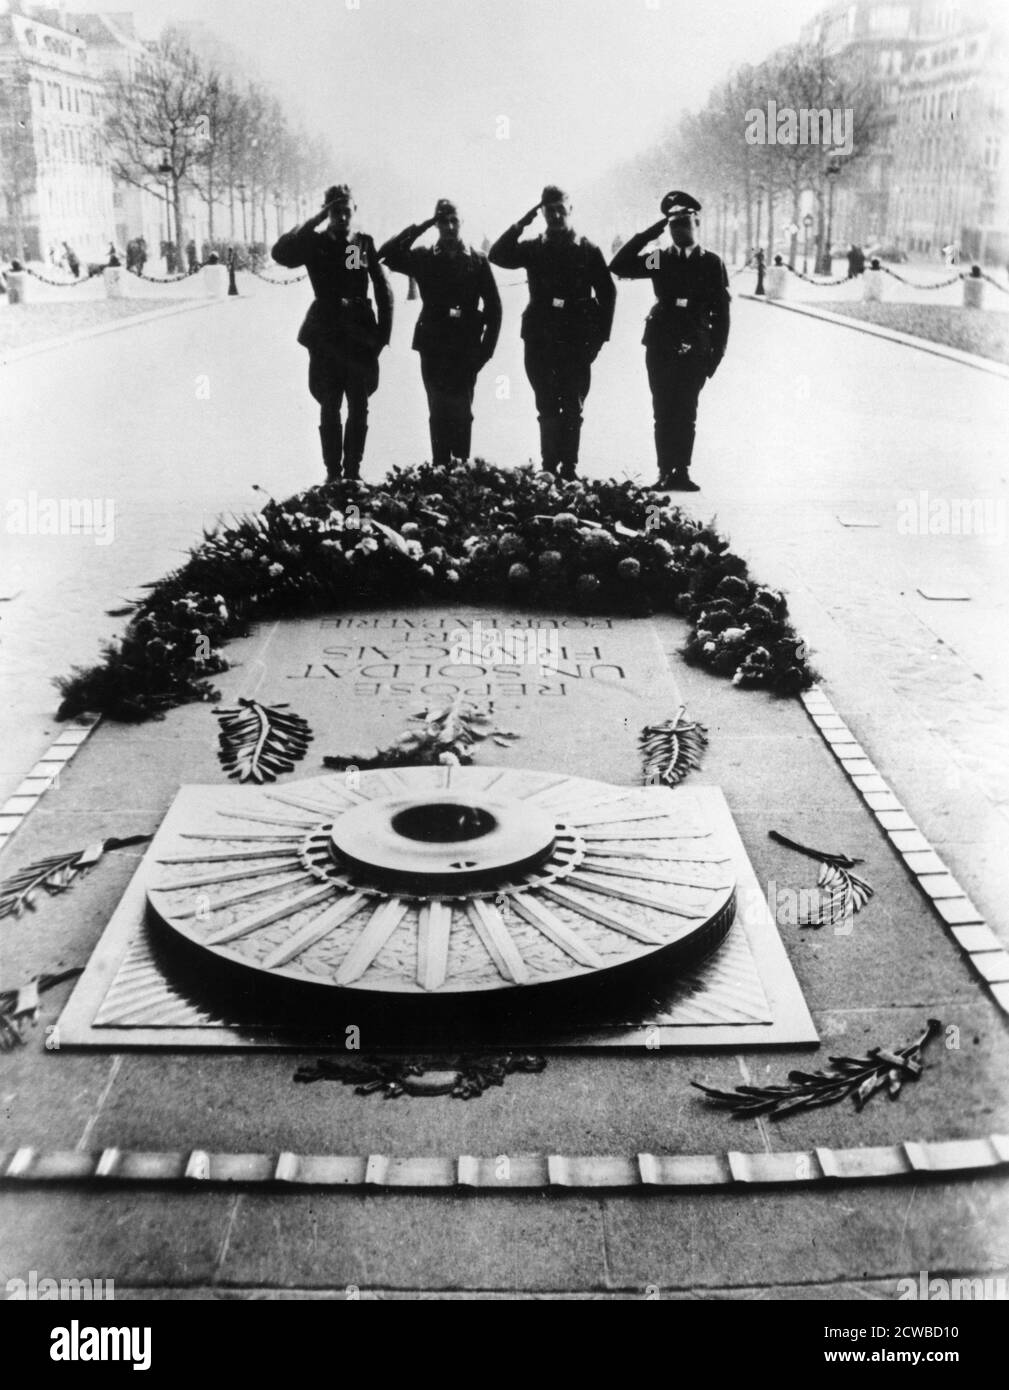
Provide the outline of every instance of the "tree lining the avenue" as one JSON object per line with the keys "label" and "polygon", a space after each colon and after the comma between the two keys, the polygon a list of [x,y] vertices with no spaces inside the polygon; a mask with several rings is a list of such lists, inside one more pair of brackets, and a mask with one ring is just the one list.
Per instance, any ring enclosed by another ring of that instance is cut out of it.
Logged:
{"label": "tree lining the avenue", "polygon": [[315,203],[333,162],[328,142],[291,125],[275,95],[257,82],[240,83],[200,57],[181,34],[169,28],[150,47],[144,70],[131,77],[118,73],[107,82],[105,133],[114,176],[166,201],[171,209],[173,242],[181,256],[184,240],[183,193],[194,190],[207,207],[209,240],[219,237],[251,243],[267,240],[267,209],[273,206],[279,223],[289,208],[300,217]]}
{"label": "tree lining the avenue", "polygon": [[[790,227],[789,262],[794,265],[799,243],[803,194],[811,195],[815,228],[812,239],[820,267],[828,259],[833,191],[880,153],[888,123],[879,75],[854,54],[829,55],[821,45],[797,43],[780,50],[762,63],[742,66],[714,87],[699,111],[684,111],[658,141],[614,171],[620,204],[637,209],[652,202],[673,182],[692,191],[704,205],[707,233],[712,245],[734,260],[738,252],[729,229],[742,224],[746,249],[776,242],[776,219],[784,205]],[[843,144],[833,140],[843,128]]]}

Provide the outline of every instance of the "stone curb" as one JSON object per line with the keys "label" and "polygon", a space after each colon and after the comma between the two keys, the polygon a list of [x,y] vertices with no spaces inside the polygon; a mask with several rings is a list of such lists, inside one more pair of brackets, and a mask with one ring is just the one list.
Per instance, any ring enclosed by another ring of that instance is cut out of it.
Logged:
{"label": "stone curb", "polygon": [[879,325],[797,303],[757,296],[747,293],[738,295],[739,298],[778,307],[831,323],[846,327],[902,345],[914,348],[1009,380],[1009,367],[998,362]]}
{"label": "stone curb", "polygon": [[185,301],[162,308],[122,317],[109,323],[90,326],[56,338],[47,339],[21,348],[12,349],[0,356],[0,368],[44,352],[55,350],[101,335],[136,325],[225,302],[227,299],[215,299],[210,297]]}
{"label": "stone curb", "polygon": [[841,767],[866,804],[915,883],[1004,1014],[1009,1014],[1009,954],[886,782],[822,690],[816,686],[800,695],[805,709]]}
{"label": "stone curb", "polygon": [[0,807],[0,853],[47,792],[58,787],[60,774],[101,721],[101,716],[83,716],[63,731],[30,771],[13,793]]}
{"label": "stone curb", "polygon": [[107,1148],[101,1151],[62,1150],[44,1152],[28,1147],[0,1154],[0,1183],[33,1184],[85,1182],[101,1187],[111,1184],[235,1184],[276,1187],[285,1190],[308,1187],[478,1190],[501,1192],[530,1190],[751,1188],[766,1185],[808,1186],[878,1180],[919,1180],[999,1171],[1009,1167],[1009,1134],[955,1140],[906,1142],[886,1146],[768,1153],[732,1151],[705,1155],[523,1155],[510,1158],[506,1176],[501,1173],[501,1157],[456,1156],[312,1155],[293,1153],[211,1153],[206,1151],[150,1152]]}

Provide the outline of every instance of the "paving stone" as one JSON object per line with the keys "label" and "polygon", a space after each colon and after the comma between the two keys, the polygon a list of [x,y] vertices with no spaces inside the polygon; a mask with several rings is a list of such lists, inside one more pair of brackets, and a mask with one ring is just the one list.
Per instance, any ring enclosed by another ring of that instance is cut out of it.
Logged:
{"label": "paving stone", "polygon": [[993,983],[1009,983],[1009,954],[1000,949],[999,951],[974,953],[970,955],[971,965],[981,974],[984,979]]}
{"label": "paving stone", "polygon": [[[1004,1022],[984,989],[975,987],[969,994],[956,998],[938,999],[915,1007],[857,1008],[817,1012],[814,1017],[822,1042],[814,1060],[799,1065],[808,1070],[828,1068],[830,1056],[864,1056],[873,1046],[892,1049],[908,1045],[925,1030],[929,1017],[937,1018],[943,1029],[923,1050],[923,1075],[904,1084],[896,1100],[879,1093],[858,1112],[852,1099],[764,1122],[768,1143],[775,1152],[803,1151],[817,1147],[856,1148],[923,1140],[963,1139],[1009,1131],[1009,1088],[1005,1086],[1006,1050]],[[750,1056],[746,1063],[754,1085],[782,1084],[794,1062],[789,1054]],[[989,1180],[997,1187],[1004,1179],[994,1173]],[[963,973],[970,978],[966,960]]]}
{"label": "paving stone", "polygon": [[975,952],[1001,949],[1001,944],[987,925],[954,926],[950,933],[964,951]]}
{"label": "paving stone", "polygon": [[1009,1264],[1009,1233],[1005,1184],[981,1180],[957,1183],[861,1184],[855,1188],[781,1193],[766,1188],[757,1193],[680,1194],[644,1199],[612,1195],[604,1200],[610,1277],[617,1286],[654,1284],[698,1289],[739,1285],[752,1286],[916,1277],[921,1270],[996,1271]]}
{"label": "paving stone", "polygon": [[182,1192],[118,1189],[114,1192],[26,1189],[7,1187],[0,1191],[0,1227],[3,1231],[0,1278],[25,1277],[33,1268],[40,1277],[114,1279],[117,1284],[206,1284],[213,1278],[236,1196],[227,1192]]}
{"label": "paving stone", "polygon": [[402,1192],[371,1195],[321,1192],[284,1194],[243,1200],[237,1210],[218,1283],[272,1287],[350,1284],[419,1288],[506,1290],[545,1288],[592,1289],[609,1283],[600,1202],[580,1195],[552,1193],[548,1196],[473,1196],[447,1192],[419,1195]]}
{"label": "paving stone", "polygon": [[962,890],[959,884],[949,874],[943,873],[923,874],[918,877],[918,882],[923,892],[932,899],[958,898],[962,896]]}
{"label": "paving stone", "polygon": [[930,851],[931,847],[927,839],[917,830],[911,831],[895,830],[888,832],[888,837],[896,850],[904,854]]}
{"label": "paving stone", "polygon": [[917,876],[946,873],[948,868],[935,852],[930,850],[902,853],[903,859],[909,869]]}
{"label": "paving stone", "polygon": [[[739,1085],[744,1076],[733,1053],[696,1055],[661,1051],[641,1054],[549,1055],[546,1069],[538,1074],[517,1074],[468,1103],[449,1097],[427,1098],[360,1096],[337,1080],[296,1085],[293,1074],[309,1056],[212,1054],[181,1057],[147,1052],[126,1057],[88,1142],[95,1148],[153,1149],[174,1148],[237,1152],[477,1154],[559,1153],[707,1152],[761,1144],[759,1130],[703,1103],[690,1081],[703,1077],[719,1087]],[[798,1048],[790,1054],[796,1066],[811,1054]]]}
{"label": "paving stone", "polygon": [[984,918],[966,897],[935,900],[935,907],[946,922],[952,924],[982,922]]}
{"label": "paving stone", "polygon": [[872,775],[876,773],[875,765],[869,760],[863,757],[856,758],[845,758],[839,759],[844,770],[852,779],[858,775]]}

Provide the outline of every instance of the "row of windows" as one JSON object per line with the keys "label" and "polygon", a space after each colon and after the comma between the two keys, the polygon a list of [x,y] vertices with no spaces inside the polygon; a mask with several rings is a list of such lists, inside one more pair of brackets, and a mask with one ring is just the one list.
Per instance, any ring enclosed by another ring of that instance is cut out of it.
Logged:
{"label": "row of windows", "polygon": [[916,58],[914,64],[915,70],[921,70],[929,66],[934,67],[955,62],[959,58],[971,59],[976,56],[980,43],[976,40],[972,40],[964,44],[955,44],[948,47],[921,53]]}
{"label": "row of windows", "polygon": [[[68,58],[75,58],[80,61],[84,61],[85,51],[81,44],[73,44],[71,40],[52,34],[42,34],[41,47],[48,52]],[[38,48],[39,44],[38,35],[34,28],[26,27],[24,31],[24,39],[28,46]]]}
{"label": "row of windows", "polygon": [[[951,137],[944,140],[932,138],[916,142],[903,141],[897,150],[897,156],[906,168],[913,170],[953,169],[969,167],[976,159],[979,147],[974,141],[960,141],[959,132],[954,131]],[[981,153],[985,168],[994,170],[1000,167],[1002,141],[999,135],[988,134],[985,138]]]}
{"label": "row of windows", "polygon": [[62,83],[55,81],[43,81],[39,79],[34,82],[39,106],[94,116],[98,114],[99,109],[97,96],[93,91],[68,84],[64,87]]}
{"label": "row of windows", "polygon": [[97,212],[104,217],[106,205],[101,190],[79,188],[55,190],[49,188],[46,194],[49,213],[64,216],[76,213]]}
{"label": "row of windows", "polygon": [[103,164],[103,145],[100,131],[91,129],[59,128],[51,130],[42,126],[41,131],[43,157],[47,159],[54,158],[80,164]]}

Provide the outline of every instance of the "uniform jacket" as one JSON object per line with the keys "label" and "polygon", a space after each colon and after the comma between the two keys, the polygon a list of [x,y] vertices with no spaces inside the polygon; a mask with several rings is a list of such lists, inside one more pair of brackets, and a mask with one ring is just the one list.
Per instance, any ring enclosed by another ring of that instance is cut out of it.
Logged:
{"label": "uniform jacket", "polygon": [[601,252],[594,244],[570,231],[557,238],[544,234],[520,242],[522,228],[514,224],[493,244],[488,254],[491,262],[505,269],[526,269],[531,298],[522,318],[522,337],[527,341],[589,347],[593,352],[610,337],[616,294],[614,284]]}
{"label": "uniform jacket", "polygon": [[675,248],[644,250],[649,238],[647,232],[631,237],[612,259],[610,269],[622,278],[651,279],[657,302],[648,316],[643,341],[647,346],[678,348],[683,345],[708,354],[714,367],[724,355],[729,331],[729,302],[728,275],[722,259],[698,246],[689,257],[680,256]]}
{"label": "uniform jacket", "polygon": [[411,346],[421,354],[446,357],[470,357],[476,362],[489,360],[497,344],[502,316],[500,296],[487,256],[464,245],[455,254],[447,255],[438,246],[413,248],[412,243],[421,233],[421,227],[411,226],[382,246],[377,255],[391,269],[416,279],[423,303]]}
{"label": "uniform jacket", "polygon": [[[271,251],[275,262],[290,269],[306,267],[315,295],[298,335],[298,341],[310,350],[336,349],[367,357],[387,345],[391,336],[393,299],[389,283],[379,263],[372,237],[362,232],[334,235],[309,228],[300,228],[281,236]],[[377,319],[368,296],[369,283],[377,308]]]}

